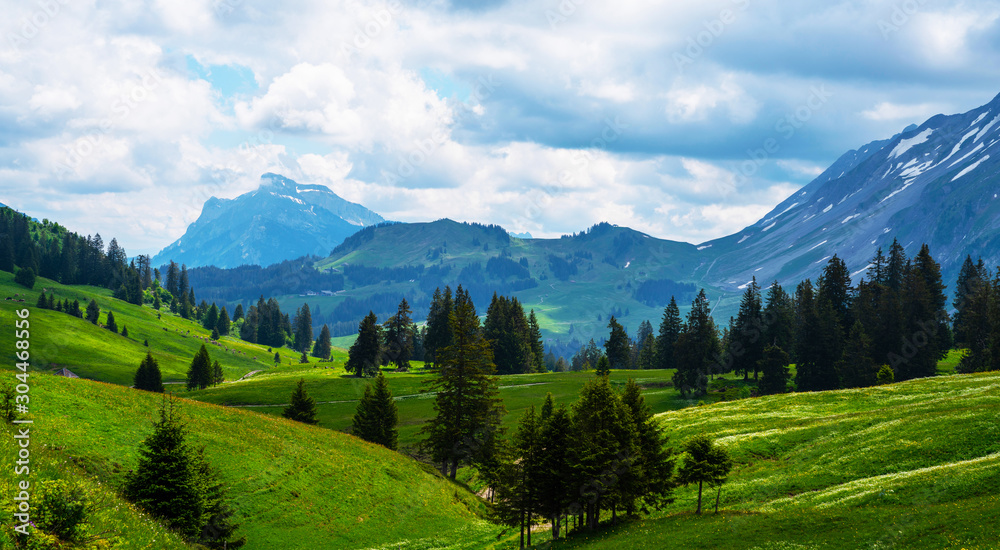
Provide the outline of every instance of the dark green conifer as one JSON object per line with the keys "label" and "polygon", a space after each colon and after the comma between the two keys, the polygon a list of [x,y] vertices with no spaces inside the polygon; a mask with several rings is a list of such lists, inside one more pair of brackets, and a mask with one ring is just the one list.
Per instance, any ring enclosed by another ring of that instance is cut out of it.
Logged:
{"label": "dark green conifer", "polygon": [[291,395],[291,403],[283,409],[282,417],[307,424],[317,424],[315,405],[315,400],[308,395],[304,387],[304,379],[300,379]]}
{"label": "dark green conifer", "polygon": [[398,418],[398,411],[384,374],[380,373],[375,377],[374,384],[367,384],[359,404],[353,422],[352,433],[361,439],[384,446],[392,450],[396,450],[398,434],[397,426]]}

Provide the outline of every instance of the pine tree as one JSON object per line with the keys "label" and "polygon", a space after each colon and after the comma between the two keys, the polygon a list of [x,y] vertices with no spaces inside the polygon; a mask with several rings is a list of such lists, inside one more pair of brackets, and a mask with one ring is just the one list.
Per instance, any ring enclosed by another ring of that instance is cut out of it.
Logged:
{"label": "pine tree", "polygon": [[725,449],[716,445],[706,434],[698,434],[684,444],[685,457],[678,474],[678,480],[681,485],[688,485],[696,482],[699,488],[696,514],[700,514],[702,509],[702,499],[703,485],[707,484],[711,488],[718,487],[721,495],[721,485],[725,482],[732,467],[732,461]]}
{"label": "pine tree", "polygon": [[[540,463],[540,425],[533,404],[523,414],[513,438],[513,453],[516,459],[513,465],[514,472],[513,483],[508,501],[519,519],[521,549],[531,545],[531,527],[533,523],[533,517],[539,507],[538,484],[541,476]],[[527,530],[527,540],[525,536]]]}
{"label": "pine tree", "polygon": [[794,320],[795,314],[793,301],[786,291],[775,280],[769,289],[763,313],[765,346],[769,344],[779,347],[783,350],[793,350],[795,329]]}
{"label": "pine tree", "polygon": [[[572,420],[568,411],[564,404],[560,404],[547,415],[543,407],[538,444],[544,451],[539,458],[537,479],[538,513],[550,520],[553,541],[560,538],[561,516],[572,501],[572,487],[568,474],[571,470],[570,455],[570,446],[573,440],[572,433]],[[547,406],[552,401],[547,398]]]}
{"label": "pine tree", "polygon": [[1000,306],[997,299],[1000,294],[1000,269],[993,283],[986,281],[977,283],[972,293],[966,296],[963,312],[962,324],[966,350],[955,370],[960,373],[969,373],[996,370],[996,366],[1000,359],[1000,333]]}
{"label": "pine tree", "polygon": [[451,345],[452,334],[449,319],[453,308],[452,291],[447,285],[443,293],[437,287],[432,298],[426,324],[427,332],[424,343],[425,353],[425,361],[437,365],[437,351]]}
{"label": "pine tree", "polygon": [[317,424],[315,405],[315,400],[308,395],[304,387],[304,379],[300,379],[294,391],[292,392],[290,404],[283,409],[282,417],[307,424]]}
{"label": "pine tree", "polygon": [[384,446],[389,449],[396,450],[398,434],[397,426],[398,420],[398,411],[387,382],[383,374],[379,372],[374,381],[374,385],[368,384],[360,401],[353,422],[352,433],[361,439]]}
{"label": "pine tree", "polygon": [[528,341],[533,357],[533,362],[534,372],[542,373],[546,372],[545,361],[544,346],[541,331],[533,308],[529,313],[528,322]]}
{"label": "pine tree", "polygon": [[216,323],[215,328],[220,335],[229,335],[231,322],[226,308],[227,307],[223,306],[219,314],[218,322]]}
{"label": "pine tree", "polygon": [[623,369],[628,367],[630,362],[630,345],[628,336],[624,328],[616,319],[613,314],[609,319],[608,327],[610,330],[609,338],[604,345],[608,361],[613,369]]}
{"label": "pine tree", "polygon": [[953,322],[954,340],[960,345],[966,345],[967,341],[965,317],[970,298],[986,280],[988,275],[985,271],[985,267],[981,258],[977,264],[972,262],[971,256],[967,256],[962,266],[957,280],[954,300],[952,304],[956,311]]}
{"label": "pine tree", "polygon": [[113,312],[109,311],[108,313],[105,327],[110,331],[117,333],[118,331],[117,325],[114,317]]}
{"label": "pine tree", "polygon": [[673,376],[674,385],[684,397],[693,396],[701,396],[707,393],[709,376],[721,350],[718,335],[710,312],[709,303],[703,288],[692,303],[692,307],[683,330],[674,346],[675,362],[677,370]]}
{"label": "pine tree", "polygon": [[277,365],[281,363],[281,360],[280,353],[276,351],[274,356],[273,359],[274,363]]}
{"label": "pine tree", "polygon": [[645,339],[642,344],[637,361],[637,369],[652,369],[656,367],[656,356],[655,358],[656,344],[655,339],[651,333],[646,335]]}
{"label": "pine tree", "polygon": [[205,510],[197,470],[192,460],[192,453],[186,442],[186,430],[178,418],[172,400],[160,408],[160,419],[153,424],[153,433],[144,440],[139,450],[139,461],[137,467],[126,475],[124,495],[152,516],[165,522],[169,527],[188,539],[195,539],[202,530],[202,518]]}
{"label": "pine tree", "polygon": [[323,360],[329,360],[332,352],[331,337],[328,326],[324,324],[317,339],[313,348],[312,355]]}
{"label": "pine tree", "polygon": [[141,362],[139,367],[134,376],[134,388],[151,392],[164,393],[164,388],[162,382],[162,376],[157,361],[152,357],[151,353],[147,351],[147,355]]}
{"label": "pine tree", "polygon": [[[638,451],[636,463],[636,470],[641,476],[636,485],[636,490],[633,496],[643,511],[650,507],[659,510],[672,501],[673,482],[675,463],[672,449],[666,447],[668,439],[664,434],[661,426],[656,420],[650,408],[646,403],[640,387],[633,379],[629,379],[621,397],[623,405],[628,409],[634,426]],[[634,507],[629,507],[629,514],[634,513]]]}
{"label": "pine tree", "polygon": [[836,316],[837,321],[840,326],[842,335],[847,335],[853,323],[850,313],[852,291],[850,273],[843,260],[835,254],[824,267],[818,282],[817,299],[829,301]]}
{"label": "pine tree", "polygon": [[243,318],[244,318],[244,309],[242,303],[237,305],[232,318],[232,322],[236,322]]}
{"label": "pine tree", "polygon": [[656,364],[658,369],[671,369],[675,368],[675,359],[674,346],[683,329],[680,313],[675,298],[671,295],[671,300],[665,308],[656,341]]}
{"label": "pine tree", "polygon": [[[630,506],[637,482],[639,450],[634,422],[628,409],[611,386],[607,377],[596,377],[585,384],[580,393],[580,398],[573,407],[573,424],[574,442],[571,448],[573,469],[571,473],[574,485],[578,487],[587,518],[587,528],[592,529],[598,527],[601,509],[611,509],[614,515],[618,509]],[[609,480],[605,474],[612,470],[615,475]]]}
{"label": "pine tree", "polygon": [[360,323],[358,337],[349,350],[349,355],[345,367],[348,372],[360,377],[372,377],[379,372],[379,361],[381,354],[381,328],[374,313],[370,312]]}
{"label": "pine tree", "polygon": [[533,368],[534,357],[530,344],[528,324],[521,305],[516,298],[508,298],[494,293],[484,323],[484,336],[490,343],[498,374],[521,374],[531,372]]}
{"label": "pine tree", "polygon": [[194,541],[208,548],[225,550],[242,548],[246,542],[246,537],[234,538],[239,525],[232,521],[234,513],[226,501],[226,490],[220,479],[217,471],[211,467],[205,455],[205,448],[201,447],[192,457],[192,463],[198,479],[198,488],[202,501],[202,529]]}
{"label": "pine tree", "polygon": [[13,240],[11,236],[7,234],[0,234],[0,270],[13,273],[15,268],[15,257],[13,245]]}
{"label": "pine tree", "polygon": [[211,360],[206,347],[203,343],[199,350],[195,355],[189,368],[187,375],[187,390],[198,389],[204,389],[210,385],[212,381]]}
{"label": "pine tree", "polygon": [[47,303],[47,308],[52,310],[57,309],[56,306],[56,302],[54,296],[54,291],[53,293],[49,295]]}
{"label": "pine tree", "polygon": [[129,335],[128,331],[127,326],[123,325],[122,329],[121,334],[123,337],[127,338]]}
{"label": "pine tree", "polygon": [[294,323],[294,348],[297,352],[304,353],[310,350],[313,344],[312,319],[310,309],[307,303],[305,303],[297,310]]}
{"label": "pine tree", "polygon": [[40,309],[48,309],[48,301],[44,292],[40,294],[40,295],[36,304],[36,307]]}
{"label": "pine tree", "polygon": [[201,319],[203,328],[207,330],[211,330],[215,328],[218,322],[219,312],[215,303],[211,303],[211,307],[199,308],[200,312],[204,312]]}
{"label": "pine tree", "polygon": [[871,358],[871,340],[867,335],[860,321],[855,322],[846,341],[843,356],[837,367],[841,377],[843,387],[850,388],[858,388],[876,385],[877,366]]}
{"label": "pine tree", "polygon": [[797,367],[796,372],[796,386],[798,391],[820,391],[840,388],[839,374],[835,368],[842,354],[843,339],[837,314],[830,301],[824,297],[815,298],[811,283],[808,279],[799,285],[796,316],[801,318],[797,335],[796,350]]}
{"label": "pine tree", "polygon": [[452,343],[437,353],[439,370],[437,376],[429,382],[431,390],[436,392],[434,405],[435,415],[420,432],[426,435],[423,446],[430,451],[434,461],[441,464],[441,471],[455,480],[460,463],[478,461],[485,451],[492,448],[504,410],[500,397],[490,345],[483,337],[478,317],[471,299],[461,286],[456,291],[454,306],[450,316]]}
{"label": "pine tree", "polygon": [[758,362],[762,357],[765,344],[763,332],[763,310],[760,289],[754,277],[744,292],[739,310],[730,334],[730,343],[726,348],[732,356],[733,370],[744,375],[744,380],[749,379],[749,374],[753,373],[755,381],[758,376]]}
{"label": "pine tree", "polygon": [[400,371],[408,371],[410,366],[409,362],[413,352],[414,344],[410,327],[412,322],[410,316],[412,310],[404,297],[398,306],[397,313],[386,321],[384,330],[385,342],[385,348],[384,353],[392,364]]}
{"label": "pine tree", "polygon": [[596,366],[595,371],[595,375],[599,377],[606,377],[610,376],[611,372],[610,362],[605,355],[601,355],[598,360]]}
{"label": "pine tree", "polygon": [[224,373],[222,368],[218,360],[213,361],[211,372],[212,372],[212,384],[215,385],[221,384],[224,380]]}
{"label": "pine tree", "polygon": [[763,374],[758,385],[759,392],[764,395],[778,394],[786,392],[789,379],[789,366],[791,362],[789,355],[784,350],[777,346],[768,344],[765,349],[762,357],[759,361],[758,368]]}
{"label": "pine tree", "polygon": [[220,336],[219,332],[217,328],[213,327],[212,330],[212,334],[211,332],[210,339],[213,341],[218,341],[220,337]]}
{"label": "pine tree", "polygon": [[[72,305],[70,309],[70,313],[74,316],[78,318],[82,318],[82,313],[79,302],[78,300],[74,300]],[[90,308],[88,304],[88,318],[90,314]],[[95,324],[97,315],[95,313]],[[95,308],[96,306],[96,302],[94,302]],[[99,310],[96,311],[99,313]]]}

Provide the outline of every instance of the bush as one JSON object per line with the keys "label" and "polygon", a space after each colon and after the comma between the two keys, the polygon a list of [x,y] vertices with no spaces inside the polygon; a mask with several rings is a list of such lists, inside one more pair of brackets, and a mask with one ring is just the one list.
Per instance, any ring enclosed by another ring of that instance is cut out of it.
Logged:
{"label": "bush", "polygon": [[36,276],[32,268],[22,268],[17,271],[14,280],[14,282],[23,286],[29,289],[32,289],[35,283]]}
{"label": "bush", "polygon": [[890,384],[894,382],[894,372],[889,365],[883,365],[878,372],[876,381],[878,385]]}
{"label": "bush", "polygon": [[39,500],[34,517],[38,528],[64,542],[74,543],[82,540],[86,533],[85,526],[91,506],[82,487],[62,480],[43,481]]}

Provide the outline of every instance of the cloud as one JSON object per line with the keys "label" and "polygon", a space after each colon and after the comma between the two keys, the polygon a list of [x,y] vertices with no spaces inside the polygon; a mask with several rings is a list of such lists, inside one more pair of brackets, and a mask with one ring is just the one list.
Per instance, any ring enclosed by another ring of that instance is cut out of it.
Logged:
{"label": "cloud", "polygon": [[[891,135],[931,114],[967,111],[996,96],[994,68],[1000,63],[996,3],[970,0],[923,5],[885,34],[879,22],[894,21],[893,2],[711,0],[698,3],[481,1],[477,2],[366,0],[333,5],[321,0],[297,0],[279,5],[258,0],[149,0],[141,3],[115,1],[61,4],[51,15],[32,2],[12,3],[0,28],[0,201],[84,232],[118,235],[131,252],[153,252],[179,237],[209,196],[232,197],[256,187],[261,172],[272,171],[329,186],[346,198],[367,205],[389,218],[415,222],[443,217],[494,223],[542,237],[574,232],[602,220],[638,228],[656,236],[696,242],[716,238],[753,222],[847,150]],[[750,178],[737,180],[741,165],[770,138],[781,146]],[[802,110],[818,86],[834,94],[788,134],[778,128]],[[208,71],[190,71],[189,58],[204,68],[233,66],[250,86],[219,85]],[[700,45],[690,64],[678,67],[672,54],[687,51],[693,39]]]}

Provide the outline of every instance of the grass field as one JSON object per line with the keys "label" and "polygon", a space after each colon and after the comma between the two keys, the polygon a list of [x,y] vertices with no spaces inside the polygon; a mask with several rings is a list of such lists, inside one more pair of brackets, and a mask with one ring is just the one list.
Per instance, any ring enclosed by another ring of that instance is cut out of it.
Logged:
{"label": "grass field", "polygon": [[[426,471],[419,464],[399,454],[336,432],[250,412],[181,400],[179,409],[190,431],[190,443],[205,447],[209,461],[220,470],[250,548],[365,548],[386,546],[411,548],[483,546],[484,541],[495,540],[500,529],[478,519],[484,506],[464,488]],[[112,494],[111,490],[120,486],[125,472],[136,464],[138,443],[152,431],[151,423],[161,402],[161,396],[114,385],[34,373],[31,392],[35,437],[31,444],[42,452],[46,466],[36,476],[85,480],[91,487],[99,483],[108,510],[126,509],[116,529],[124,538],[133,539],[133,525],[150,525],[125,547],[166,548],[158,543],[146,546],[140,542],[162,532]],[[9,510],[13,467],[5,463],[3,488],[4,508]],[[6,432],[0,449],[5,461],[14,456],[14,441]],[[0,523],[11,521],[6,513]]]}

